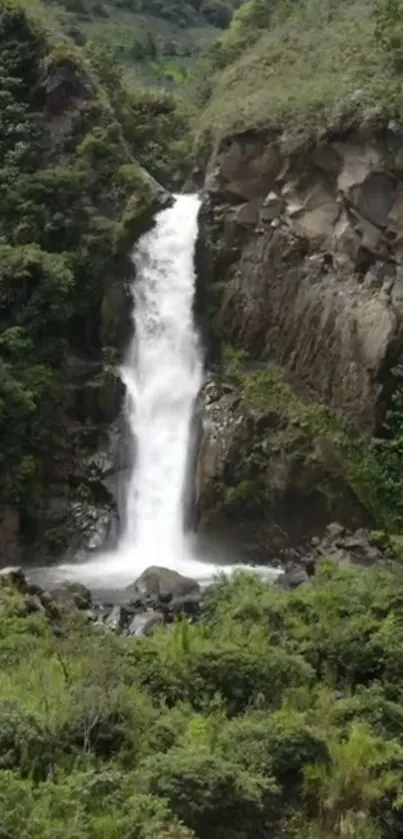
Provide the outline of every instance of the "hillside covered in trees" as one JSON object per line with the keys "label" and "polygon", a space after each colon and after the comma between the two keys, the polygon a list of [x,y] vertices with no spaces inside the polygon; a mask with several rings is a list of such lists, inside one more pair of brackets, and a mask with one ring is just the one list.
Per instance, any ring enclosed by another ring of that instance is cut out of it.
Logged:
{"label": "hillside covered in trees", "polygon": [[59,26],[81,46],[90,40],[112,48],[119,61],[123,63],[127,77],[132,79],[138,76],[150,84],[161,84],[167,87],[176,87],[192,75],[195,61],[200,53],[209,47],[229,24],[234,10],[240,4],[238,0],[44,0],[48,11],[53,17],[55,25]]}

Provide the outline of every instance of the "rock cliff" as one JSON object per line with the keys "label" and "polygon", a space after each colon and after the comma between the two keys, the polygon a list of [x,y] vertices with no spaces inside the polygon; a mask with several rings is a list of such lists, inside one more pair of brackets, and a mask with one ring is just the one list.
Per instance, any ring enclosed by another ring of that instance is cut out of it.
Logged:
{"label": "rock cliff", "polygon": [[214,295],[214,327],[224,339],[251,352],[252,358],[284,364],[296,389],[302,396],[318,399],[353,415],[362,427],[372,430],[382,416],[391,366],[399,360],[402,346],[403,297],[403,131],[393,124],[379,136],[357,131],[341,136],[331,136],[320,144],[286,159],[279,151],[279,142],[264,135],[244,134],[230,139],[211,162],[206,185],[203,219],[211,248],[210,298]]}
{"label": "rock cliff", "polygon": [[[204,189],[199,250],[200,281],[206,296],[213,361],[218,359],[224,344],[244,354],[252,377],[280,365],[291,388],[288,400],[331,409],[352,420],[364,435],[375,432],[383,420],[394,384],[393,369],[401,362],[403,346],[403,129],[393,122],[382,131],[354,130],[329,134],[320,141],[288,156],[282,152],[281,136],[267,132],[245,132],[225,140],[209,161]],[[347,479],[341,456],[335,470],[334,444],[318,457],[318,437],[310,440],[306,457],[306,440],[280,446],[278,428],[289,426],[282,409],[273,411],[273,395],[268,382],[265,400],[251,413],[251,405],[228,409],[228,400],[235,400],[228,392],[209,399],[205,442],[199,465],[199,507],[202,521],[211,522],[211,509],[223,524],[223,507],[217,500],[217,485],[240,487],[233,466],[250,458],[255,446],[265,444],[265,492],[260,491],[250,473],[245,477],[255,485],[255,501],[238,499],[235,526],[239,526],[239,510],[249,526],[248,545],[273,544],[272,527],[279,525],[293,539],[319,528],[335,511],[333,490],[337,484],[338,514],[347,524],[365,514],[352,481]],[[323,494],[323,478],[329,490],[329,475],[333,486],[331,503],[328,490]]]}

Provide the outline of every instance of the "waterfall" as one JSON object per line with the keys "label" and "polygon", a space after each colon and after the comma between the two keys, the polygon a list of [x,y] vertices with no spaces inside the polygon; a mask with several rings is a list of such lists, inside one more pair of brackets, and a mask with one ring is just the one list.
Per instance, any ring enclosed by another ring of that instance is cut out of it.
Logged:
{"label": "waterfall", "polygon": [[[203,379],[203,353],[193,316],[193,303],[195,287],[194,253],[197,234],[198,197],[194,195],[176,196],[173,206],[159,213],[154,227],[140,239],[133,256],[136,272],[133,284],[133,336],[121,373],[126,389],[125,413],[130,433],[129,445],[133,454],[130,478],[124,488],[123,531],[116,550],[104,553],[86,562],[59,566],[57,573],[65,578],[77,579],[93,587],[122,587],[132,582],[150,565],[165,566],[203,582],[211,581],[218,570],[213,557],[207,562],[205,557],[197,558],[191,538],[185,534],[184,519],[186,491],[190,483],[187,472],[194,459],[191,452],[194,410]],[[226,565],[224,570],[231,571],[235,566]],[[217,564],[222,566],[222,555]]]}
{"label": "waterfall", "polygon": [[194,272],[194,249],[197,232],[198,196],[184,195],[176,198],[174,205],[159,214],[154,228],[141,239],[134,256],[136,275],[133,289],[134,303],[134,336],[121,374],[127,390],[126,414],[136,452],[133,472],[127,489],[124,520],[126,525],[119,551],[135,553],[142,565],[159,564],[175,567],[186,553],[183,522],[183,499],[194,405],[202,383],[203,373],[202,350],[193,320]]}

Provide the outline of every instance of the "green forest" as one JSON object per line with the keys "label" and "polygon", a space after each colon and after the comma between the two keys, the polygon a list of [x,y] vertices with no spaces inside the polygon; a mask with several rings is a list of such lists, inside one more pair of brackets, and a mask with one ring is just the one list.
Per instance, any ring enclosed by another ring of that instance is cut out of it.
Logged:
{"label": "green forest", "polygon": [[172,0],[168,3],[163,0],[43,0],[45,14],[52,14],[55,24],[67,33],[81,47],[88,41],[95,41],[112,48],[119,61],[124,65],[126,77],[132,81],[139,78],[149,83],[175,88],[192,76],[194,62],[202,51],[208,48],[229,24],[234,10],[239,4],[238,0]]}

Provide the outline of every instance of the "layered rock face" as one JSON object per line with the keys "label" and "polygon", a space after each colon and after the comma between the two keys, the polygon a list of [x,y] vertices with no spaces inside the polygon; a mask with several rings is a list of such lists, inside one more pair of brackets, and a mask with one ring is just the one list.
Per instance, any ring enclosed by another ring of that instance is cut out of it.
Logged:
{"label": "layered rock face", "polygon": [[285,364],[295,387],[304,397],[312,397],[351,414],[363,428],[373,429],[382,414],[384,390],[392,364],[399,359],[402,342],[403,302],[403,135],[392,126],[379,137],[357,132],[341,137],[332,137],[306,152],[288,158],[280,152],[279,142],[264,135],[244,135],[232,138],[222,148],[210,167],[202,217],[211,257],[210,300],[214,313],[213,327],[225,339],[249,351],[253,358]]}
{"label": "layered rock face", "polygon": [[[312,148],[288,157],[281,149],[281,138],[253,133],[238,135],[225,142],[210,162],[206,179],[199,247],[200,281],[207,303],[212,361],[217,360],[223,343],[248,353],[248,370],[267,370],[279,364],[301,405],[318,403],[351,418],[364,433],[373,433],[383,419],[393,384],[393,367],[400,362],[403,346],[403,135],[396,125],[377,135],[358,131],[328,137]],[[304,435],[303,424],[285,412],[269,394],[257,411],[236,387],[221,384],[207,387],[204,440],[198,463],[198,501],[199,527],[235,535],[247,555],[262,559],[317,533],[334,517],[353,527],[371,522],[346,477],[331,438],[321,433]]]}

